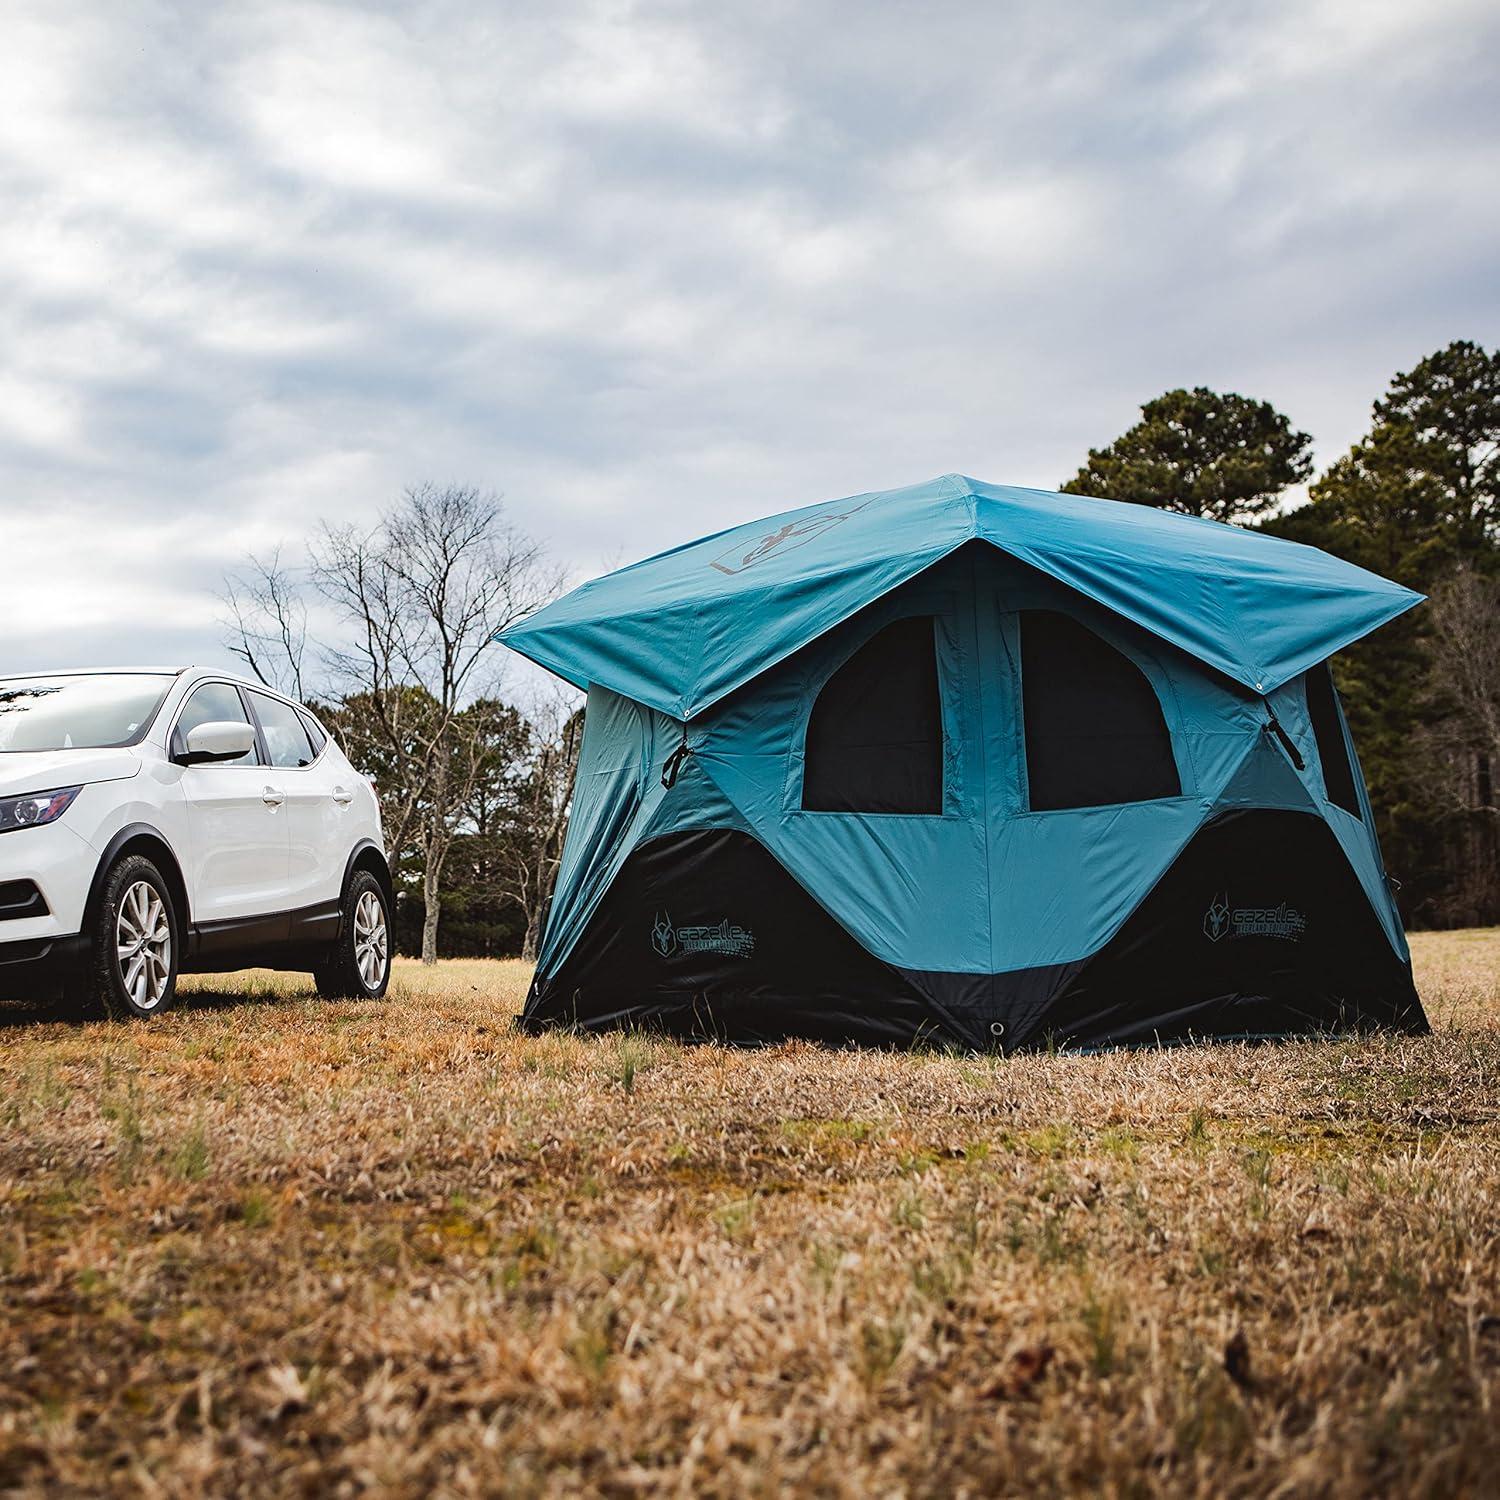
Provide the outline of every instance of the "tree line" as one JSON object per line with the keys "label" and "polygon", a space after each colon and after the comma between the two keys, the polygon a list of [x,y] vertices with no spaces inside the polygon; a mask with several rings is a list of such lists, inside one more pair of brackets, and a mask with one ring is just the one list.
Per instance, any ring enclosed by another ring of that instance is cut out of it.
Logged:
{"label": "tree line", "polygon": [[[1140,421],[1089,458],[1062,490],[1212,518],[1312,544],[1429,595],[1430,602],[1340,653],[1333,666],[1376,812],[1379,837],[1405,919],[1414,927],[1500,923],[1500,813],[1495,786],[1500,754],[1500,352],[1457,341],[1396,376],[1373,406],[1368,434],[1314,479],[1310,438],[1267,402],[1203,389],[1169,391],[1142,406]],[[494,635],[558,594],[563,578],[535,542],[510,523],[497,496],[468,486],[413,487],[371,527],[321,525],[301,559],[250,559],[225,585],[226,643],[256,677],[309,703],[378,786],[398,889],[396,932],[402,951],[449,955],[535,955],[561,853],[584,715],[576,692],[539,686],[506,695]],[[1305,502],[1288,504],[1288,492],[1311,479]]]}

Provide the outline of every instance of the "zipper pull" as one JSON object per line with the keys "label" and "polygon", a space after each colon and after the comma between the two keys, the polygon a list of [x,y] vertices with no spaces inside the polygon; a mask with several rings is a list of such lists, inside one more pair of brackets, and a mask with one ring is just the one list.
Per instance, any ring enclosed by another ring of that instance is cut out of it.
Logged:
{"label": "zipper pull", "polygon": [[1264,727],[1281,745],[1294,767],[1300,772],[1305,769],[1305,761],[1293,740],[1281,724],[1268,702],[1266,702],[1268,719]]}
{"label": "zipper pull", "polygon": [[664,764],[661,777],[661,783],[664,789],[670,790],[675,786],[682,766],[688,756],[694,752],[688,742],[685,725],[682,741],[673,751]]}

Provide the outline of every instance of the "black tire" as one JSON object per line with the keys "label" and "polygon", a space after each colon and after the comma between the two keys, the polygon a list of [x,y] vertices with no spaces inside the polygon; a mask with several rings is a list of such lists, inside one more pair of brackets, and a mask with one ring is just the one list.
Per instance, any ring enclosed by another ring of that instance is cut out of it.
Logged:
{"label": "black tire", "polygon": [[86,1015],[102,1015],[121,1020],[148,1019],[169,1010],[174,1002],[181,945],[181,926],[169,886],[153,861],[139,855],[128,855],[109,869],[90,931],[90,953],[84,974],[69,989],[68,1000]]}
{"label": "black tire", "polygon": [[[382,884],[367,870],[356,870],[350,878],[341,905],[340,934],[324,962],[313,972],[318,992],[326,999],[381,999],[386,993],[391,971],[389,902]],[[371,929],[372,901],[378,908],[378,965],[372,962]]]}

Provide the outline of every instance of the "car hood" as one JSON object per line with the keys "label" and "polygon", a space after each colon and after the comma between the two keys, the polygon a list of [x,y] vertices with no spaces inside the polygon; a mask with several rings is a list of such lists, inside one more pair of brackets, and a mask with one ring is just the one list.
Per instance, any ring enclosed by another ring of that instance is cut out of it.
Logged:
{"label": "car hood", "polygon": [[137,774],[142,764],[138,753],[128,749],[75,749],[37,752],[0,752],[0,796],[23,794],[70,786],[127,779]]}

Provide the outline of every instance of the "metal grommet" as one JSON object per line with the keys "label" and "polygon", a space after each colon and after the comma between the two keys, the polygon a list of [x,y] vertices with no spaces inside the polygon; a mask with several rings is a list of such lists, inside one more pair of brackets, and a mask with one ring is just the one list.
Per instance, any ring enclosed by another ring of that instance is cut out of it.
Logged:
{"label": "metal grommet", "polygon": [[991,1036],[1000,1037],[1004,1035],[1005,1027],[1003,1022],[995,1021],[990,1024],[989,1029]]}

